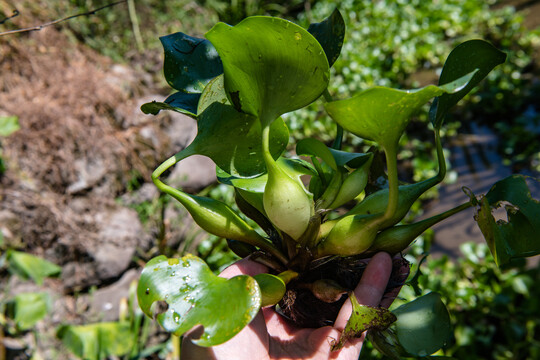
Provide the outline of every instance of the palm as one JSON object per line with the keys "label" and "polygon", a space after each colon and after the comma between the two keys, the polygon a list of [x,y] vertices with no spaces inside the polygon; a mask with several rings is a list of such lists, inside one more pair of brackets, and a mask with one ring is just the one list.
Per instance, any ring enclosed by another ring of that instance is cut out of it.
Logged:
{"label": "palm", "polygon": [[[270,308],[263,309],[250,324],[233,338],[224,344],[210,348],[203,348],[193,345],[189,339],[197,337],[197,330],[185,337],[182,349],[182,359],[248,359],[259,360],[268,359],[341,359],[358,359],[363,341],[363,337],[348,342],[341,351],[331,352],[332,345],[339,337],[351,313],[351,305],[348,300],[343,306],[335,322],[334,327],[329,326],[315,329],[309,328],[298,328],[290,324],[287,320]],[[361,304],[373,306],[388,305],[381,302],[392,267],[392,262],[389,256],[383,252],[374,256],[355,291],[356,296]],[[249,260],[241,260],[224,271],[221,275],[227,278],[242,274],[254,275],[267,271],[267,267]]]}

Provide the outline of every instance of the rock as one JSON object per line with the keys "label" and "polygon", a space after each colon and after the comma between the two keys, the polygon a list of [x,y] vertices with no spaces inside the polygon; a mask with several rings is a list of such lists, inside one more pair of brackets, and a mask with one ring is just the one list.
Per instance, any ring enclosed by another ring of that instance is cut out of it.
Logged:
{"label": "rock", "polygon": [[97,214],[95,223],[99,225],[98,237],[99,243],[90,252],[96,262],[97,276],[104,281],[119,277],[128,267],[131,262],[143,230],[137,214],[134,210],[126,208],[121,207]]}
{"label": "rock", "polygon": [[204,156],[197,155],[193,155],[176,164],[173,169],[167,180],[167,184],[173,187],[182,189],[184,191],[195,192],[204,188],[215,182],[216,182],[216,172],[215,165],[212,160]]}
{"label": "rock", "polygon": [[94,321],[115,321],[119,319],[119,314],[120,304],[123,298],[129,298],[129,290],[132,282],[137,281],[140,275],[140,271],[133,269],[126,271],[120,280],[109,286],[99,289],[92,293],[84,296],[85,300],[88,304],[89,308],[87,312],[87,316]]}
{"label": "rock", "polygon": [[0,231],[1,235],[4,240],[5,244],[11,244],[13,245],[21,242],[22,232],[22,226],[21,219],[17,215],[12,212],[8,210],[0,210]]}

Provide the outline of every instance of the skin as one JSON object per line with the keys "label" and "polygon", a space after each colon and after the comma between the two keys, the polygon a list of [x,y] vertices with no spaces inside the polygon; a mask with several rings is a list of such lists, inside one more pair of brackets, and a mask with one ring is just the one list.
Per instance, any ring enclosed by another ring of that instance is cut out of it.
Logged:
{"label": "skin", "polygon": [[[332,344],[338,339],[348,320],[352,311],[352,304],[347,300],[341,309],[333,327],[328,326],[316,329],[295,327],[270,307],[262,309],[252,322],[233,338],[227,342],[218,346],[207,348],[194,345],[190,340],[198,338],[202,332],[200,328],[188,333],[183,339],[181,359],[214,359],[218,360],[233,359],[248,359],[252,360],[275,359],[311,359],[316,360],[337,359],[341,360],[352,359],[357,360],[359,356],[364,340],[365,334],[358,338],[348,342],[340,351],[331,352]],[[376,254],[369,263],[359,283],[354,292],[360,304],[377,307],[381,306],[388,307],[395,296],[382,298],[392,270],[392,261],[390,255],[381,252]],[[265,266],[247,259],[243,259],[225,270],[219,275],[228,278],[242,274],[254,275],[268,271]],[[392,295],[397,295],[398,290]]]}

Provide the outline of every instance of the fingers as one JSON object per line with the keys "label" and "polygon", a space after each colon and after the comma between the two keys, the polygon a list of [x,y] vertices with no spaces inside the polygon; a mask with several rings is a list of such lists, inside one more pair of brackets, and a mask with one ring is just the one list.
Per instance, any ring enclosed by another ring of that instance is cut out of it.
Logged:
{"label": "fingers", "polygon": [[221,272],[219,276],[226,278],[231,278],[238,275],[248,275],[253,276],[262,273],[268,272],[268,268],[266,266],[251,260],[249,258],[242,259],[231,265]]}
{"label": "fingers", "polygon": [[[366,268],[360,281],[354,292],[357,299],[360,304],[376,307],[379,306],[388,282],[392,269],[392,258],[386,253],[381,252],[376,254],[371,260]],[[334,325],[338,330],[343,330],[352,312],[352,306],[349,299],[347,300],[341,309]]]}

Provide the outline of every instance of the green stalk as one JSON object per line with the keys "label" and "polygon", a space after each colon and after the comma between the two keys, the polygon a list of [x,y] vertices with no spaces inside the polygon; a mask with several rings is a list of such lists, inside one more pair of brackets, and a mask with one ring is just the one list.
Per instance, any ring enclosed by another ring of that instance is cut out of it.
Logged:
{"label": "green stalk", "polygon": [[387,206],[384,214],[380,221],[384,222],[393,218],[396,213],[398,207],[399,191],[399,183],[398,176],[396,146],[391,147],[390,149],[386,148],[384,149],[386,158],[387,167],[387,171],[389,186],[389,197]]}
{"label": "green stalk", "polygon": [[[187,148],[171,157],[161,164],[152,174],[152,179],[157,188],[161,191],[170,195],[181,203],[190,213],[198,225],[208,232],[218,236],[227,238],[230,230],[238,236],[235,240],[242,241],[258,247],[274,255],[278,259],[284,263],[288,261],[286,257],[268,241],[258,234],[233,211],[225,204],[221,202],[207,198],[189,195],[162,182],[159,178],[161,174],[181,160],[189,156],[193,153],[189,146]],[[227,219],[223,229],[218,225]]]}
{"label": "green stalk", "polygon": [[[332,145],[332,148],[337,150],[341,150],[343,137],[343,131],[344,133],[342,126],[337,123],[336,124],[336,136]],[[324,98],[327,102],[331,102],[334,101],[333,98],[329,92],[327,87],[323,93]]]}
{"label": "green stalk", "polygon": [[429,228],[453,215],[474,205],[470,202],[467,202],[447,211],[418,222],[410,224],[393,226],[379,233],[376,237],[373,243],[363,256],[369,257],[378,252],[382,251],[387,252],[392,255],[399,253],[409,246],[414,240]]}
{"label": "green stalk", "polygon": [[440,182],[445,178],[447,169],[446,167],[446,163],[440,137],[440,129],[436,129],[434,130],[436,149],[437,153],[438,165],[439,169],[438,173],[436,177],[438,181],[439,182]]}

